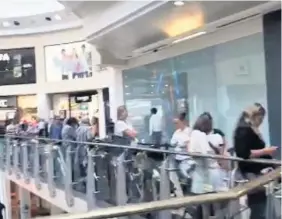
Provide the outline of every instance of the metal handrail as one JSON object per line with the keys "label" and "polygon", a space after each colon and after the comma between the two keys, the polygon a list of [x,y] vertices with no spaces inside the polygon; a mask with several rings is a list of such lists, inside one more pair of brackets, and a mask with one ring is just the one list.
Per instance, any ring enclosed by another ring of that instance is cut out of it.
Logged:
{"label": "metal handrail", "polygon": [[92,211],[84,213],[70,214],[60,215],[56,216],[40,217],[36,217],[39,219],[102,219],[142,214],[158,211],[183,208],[190,205],[211,203],[215,201],[218,202],[237,199],[260,187],[265,185],[270,182],[279,179],[281,176],[281,168],[279,167],[271,172],[258,178],[243,185],[234,188],[226,192],[215,193],[211,194],[206,194],[194,196],[190,196],[178,198],[172,198],[167,200],[157,201],[147,203],[135,204],[130,205],[113,207],[105,209],[96,209]]}
{"label": "metal handrail", "polygon": [[166,155],[184,155],[197,158],[207,158],[221,160],[226,160],[240,162],[256,163],[267,164],[277,166],[281,166],[281,162],[280,160],[268,159],[244,159],[232,156],[212,155],[208,154],[204,154],[185,152],[178,152],[169,150],[150,148],[146,147],[142,147],[136,146],[138,147],[124,145],[96,142],[82,142],[78,141],[62,140],[55,140],[47,138],[34,138],[23,136],[15,136],[9,135],[8,137],[14,138],[29,139],[34,139],[42,141],[47,141],[53,143],[53,142],[58,143],[64,143],[62,142],[89,145],[89,146],[98,147],[118,148],[128,150],[133,150],[143,152],[151,152],[158,153]]}

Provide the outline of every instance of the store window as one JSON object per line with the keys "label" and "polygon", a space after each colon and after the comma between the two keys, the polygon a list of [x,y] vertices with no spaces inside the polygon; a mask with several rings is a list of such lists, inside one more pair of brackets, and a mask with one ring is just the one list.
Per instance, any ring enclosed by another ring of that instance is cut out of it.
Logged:
{"label": "store window", "polygon": [[22,120],[31,121],[32,119],[32,117],[37,117],[37,96],[35,95],[28,95],[24,96],[18,96],[17,99],[17,106],[22,110],[21,113],[21,118]]}
{"label": "store window", "polygon": [[8,85],[25,84],[36,83],[36,78],[35,53],[34,48],[21,48],[17,49],[12,49],[0,50],[0,70],[1,76],[0,85]]}
{"label": "store window", "polygon": [[[125,102],[129,112],[129,117],[134,126],[139,131],[139,138],[149,142],[148,128],[150,108],[155,107],[159,108],[159,113],[163,116],[164,126],[164,140],[168,142],[174,130],[174,126],[172,120],[180,111],[188,111],[190,125],[192,125],[197,117],[203,112],[207,111],[213,115],[215,126],[223,130],[226,134],[229,141],[232,142],[232,135],[239,115],[246,106],[255,102],[259,102],[267,108],[266,93],[266,86],[263,45],[263,38],[261,33],[253,35],[185,54],[179,56],[136,68],[124,71],[123,77],[124,85],[124,94]],[[263,128],[263,132],[267,142],[269,141],[268,125],[266,117]]]}

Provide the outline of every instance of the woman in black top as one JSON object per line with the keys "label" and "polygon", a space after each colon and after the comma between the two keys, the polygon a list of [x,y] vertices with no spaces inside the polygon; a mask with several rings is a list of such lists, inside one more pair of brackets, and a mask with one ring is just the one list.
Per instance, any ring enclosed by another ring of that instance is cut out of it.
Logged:
{"label": "woman in black top", "polygon": [[[234,133],[234,143],[235,151],[238,157],[245,159],[255,158],[259,158],[272,159],[271,155],[276,151],[277,147],[265,147],[265,143],[259,130],[259,128],[263,121],[265,114],[265,110],[260,104],[256,103],[255,104],[246,109],[241,115]],[[248,195],[248,204],[251,211],[251,215],[250,219],[265,219],[266,217],[265,213],[266,205],[266,195],[264,190],[260,190]],[[244,177],[250,180],[254,179],[260,175],[262,170],[270,166],[270,165],[254,163],[239,162],[239,169]]]}

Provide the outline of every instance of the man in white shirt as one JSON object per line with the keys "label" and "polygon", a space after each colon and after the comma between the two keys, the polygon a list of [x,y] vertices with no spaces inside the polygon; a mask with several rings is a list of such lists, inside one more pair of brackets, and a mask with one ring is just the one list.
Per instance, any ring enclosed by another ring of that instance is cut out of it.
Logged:
{"label": "man in white shirt", "polygon": [[156,108],[152,108],[151,111],[151,116],[149,122],[149,133],[151,137],[152,141],[152,143],[156,145],[160,145],[161,144],[162,136],[162,117],[157,114],[157,110]]}

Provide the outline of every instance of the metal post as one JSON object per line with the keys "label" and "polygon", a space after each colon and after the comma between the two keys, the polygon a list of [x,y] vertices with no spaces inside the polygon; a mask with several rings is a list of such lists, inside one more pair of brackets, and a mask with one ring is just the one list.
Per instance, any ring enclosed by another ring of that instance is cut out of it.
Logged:
{"label": "metal post", "polygon": [[20,177],[19,160],[20,162],[19,156],[21,156],[20,149],[21,146],[23,146],[19,143],[17,144],[15,144],[14,147],[14,155],[13,160],[14,158],[13,162],[14,160],[13,165],[14,171],[18,180]]}
{"label": "metal post", "polygon": [[52,144],[48,145],[49,149],[48,147],[47,161],[48,169],[47,174],[47,178],[49,193],[51,197],[55,197],[56,193],[54,179],[54,156],[53,151],[54,153],[53,145]]}
{"label": "metal post", "polygon": [[13,152],[13,148],[14,140],[9,140],[6,146],[6,168],[8,169],[6,169],[8,172],[8,174],[12,174],[11,165],[11,157]]}
{"label": "metal post", "polygon": [[266,217],[267,219],[271,219],[275,218],[274,211],[275,213],[274,204],[274,182],[271,182],[267,185],[266,186],[267,204],[266,207]]}
{"label": "metal post", "polygon": [[30,177],[29,171],[28,158],[28,153],[27,144],[25,143],[24,142],[22,146],[23,152],[23,171],[24,179],[26,183],[29,183]]}
{"label": "metal post", "polygon": [[20,219],[24,219],[31,218],[30,211],[30,205],[31,207],[30,198],[30,193],[28,191],[21,187],[19,187],[20,204]]}
{"label": "metal post", "polygon": [[87,175],[86,184],[86,191],[88,211],[94,208],[96,208],[96,191],[95,187],[94,170],[94,165],[93,158],[95,154],[95,151],[93,150],[89,150],[87,155],[88,157]]}
{"label": "metal post", "polygon": [[[170,164],[170,157],[167,157],[163,162],[160,168],[160,200],[166,200],[170,198],[170,186],[169,171],[168,171]],[[172,215],[170,211],[166,210],[167,211],[161,211],[157,214],[159,215],[159,219],[172,219]]]}
{"label": "metal post", "polygon": [[73,206],[74,202],[73,196],[72,179],[73,170],[72,161],[72,153],[71,146],[69,146],[66,151],[66,166],[65,173],[66,173],[63,178],[64,178],[65,191],[65,195],[66,201],[69,207]]}
{"label": "metal post", "polygon": [[[40,148],[39,143],[39,142],[38,140],[35,144],[34,153],[34,177],[36,188],[39,189],[41,188],[40,180],[40,157],[39,146]],[[42,171],[43,169],[43,167],[41,167]],[[41,164],[44,165],[42,162]]]}
{"label": "metal post", "polygon": [[126,181],[126,173],[125,169],[124,164],[125,153],[122,153],[117,159],[117,164],[116,181],[116,199],[117,205],[125,205],[127,202],[128,196],[127,198]]}

